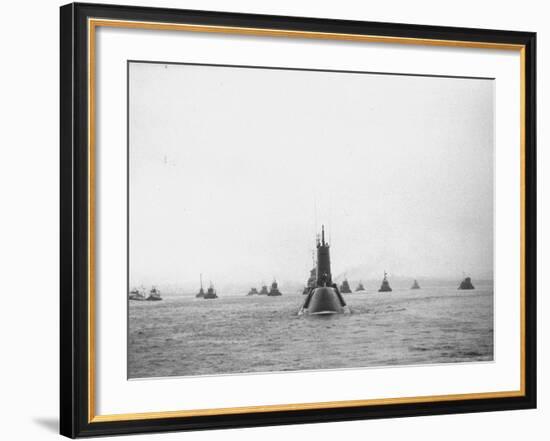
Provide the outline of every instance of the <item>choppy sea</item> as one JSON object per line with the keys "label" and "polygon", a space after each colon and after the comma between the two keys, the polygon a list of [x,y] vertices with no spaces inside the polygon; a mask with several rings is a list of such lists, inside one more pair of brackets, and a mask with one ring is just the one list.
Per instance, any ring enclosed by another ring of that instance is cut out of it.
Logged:
{"label": "choppy sea", "polygon": [[206,375],[380,366],[487,361],[493,360],[493,286],[480,286],[471,291],[460,291],[455,287],[424,287],[420,290],[396,289],[388,294],[369,291],[344,295],[352,313],[320,316],[298,316],[298,311],[305,297],[299,294],[285,294],[280,297],[256,296],[222,296],[212,301],[186,296],[165,296],[161,302],[129,301],[128,378]]}

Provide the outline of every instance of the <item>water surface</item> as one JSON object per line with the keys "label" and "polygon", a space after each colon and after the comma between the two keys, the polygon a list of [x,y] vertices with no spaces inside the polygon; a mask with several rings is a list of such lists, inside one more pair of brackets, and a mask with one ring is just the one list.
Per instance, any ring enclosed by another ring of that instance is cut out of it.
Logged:
{"label": "water surface", "polygon": [[472,291],[458,291],[455,286],[450,288],[434,287],[415,291],[397,289],[390,293],[367,292],[344,295],[352,313],[320,316],[297,316],[304,297],[295,294],[278,297],[256,296],[222,296],[212,301],[181,296],[169,296],[160,302],[129,302],[128,377],[133,378],[199,375],[362,367],[493,360],[493,286],[478,286]]}

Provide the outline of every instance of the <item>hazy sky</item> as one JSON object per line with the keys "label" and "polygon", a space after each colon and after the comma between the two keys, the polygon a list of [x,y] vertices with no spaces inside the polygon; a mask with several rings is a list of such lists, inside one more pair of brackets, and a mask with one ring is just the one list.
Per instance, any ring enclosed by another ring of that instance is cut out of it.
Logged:
{"label": "hazy sky", "polygon": [[385,269],[394,275],[460,277],[464,271],[473,275],[491,273],[493,265],[493,175],[494,81],[486,80],[200,66],[131,63],[129,96],[130,178],[130,284],[155,283],[196,284],[201,272],[221,286],[225,284],[257,284],[277,279],[305,281],[312,263],[316,224],[326,223],[329,232],[334,274],[356,271],[366,275],[379,274]]}

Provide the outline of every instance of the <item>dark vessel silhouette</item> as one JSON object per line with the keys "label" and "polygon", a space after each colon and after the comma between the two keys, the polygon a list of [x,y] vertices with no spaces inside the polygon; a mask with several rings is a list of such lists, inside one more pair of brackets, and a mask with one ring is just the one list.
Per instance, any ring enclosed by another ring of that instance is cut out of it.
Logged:
{"label": "dark vessel silhouette", "polygon": [[387,279],[387,274],[385,270],[384,272],[384,276],[380,289],[379,288],[378,292],[391,292],[392,290]]}
{"label": "dark vessel silhouette", "polygon": [[417,280],[415,279],[413,283],[413,284],[410,289],[413,290],[421,289],[420,288],[420,287]]}
{"label": "dark vessel silhouette", "polygon": [[202,278],[202,274],[200,274],[200,289],[198,293],[196,294],[196,298],[204,298],[205,293],[203,287]]}
{"label": "dark vessel silhouette", "polygon": [[137,289],[134,289],[130,291],[129,296],[129,300],[132,300],[141,301],[145,300],[145,295]]}
{"label": "dark vessel silhouette", "polygon": [[249,296],[253,295],[257,295],[259,294],[256,288],[254,286],[248,293],[247,295]]}
{"label": "dark vessel silhouette", "polygon": [[359,282],[358,286],[357,286],[355,291],[357,292],[364,291],[365,291],[365,288],[363,284],[361,283],[363,282]]}
{"label": "dark vessel silhouette", "polygon": [[271,285],[271,287],[268,293],[268,296],[281,296],[282,294],[278,288],[278,285],[276,280],[274,280]]}
{"label": "dark vessel silhouette", "polygon": [[257,294],[262,295],[268,295],[269,293],[267,286],[268,285],[262,285],[262,287],[259,293]]}
{"label": "dark vessel silhouette", "polygon": [[324,225],[322,228],[321,239],[317,238],[317,263],[315,287],[311,287],[303,304],[299,313],[312,315],[325,314],[344,313],[346,304],[341,293],[339,292],[337,284],[332,282],[330,259],[329,244],[325,242]]}
{"label": "dark vessel silhouette", "polygon": [[303,296],[309,293],[310,288],[314,288],[316,285],[316,267],[313,267],[310,271],[310,275],[307,281],[307,283],[302,292]]}
{"label": "dark vessel silhouette", "polygon": [[474,285],[472,284],[471,279],[470,277],[465,277],[461,282],[458,288],[460,290],[471,290],[475,289]]}
{"label": "dark vessel silhouette", "polygon": [[349,283],[347,279],[346,280],[345,278],[340,287],[340,292],[344,294],[347,294],[352,293]]}
{"label": "dark vessel silhouette", "polygon": [[216,291],[211,281],[208,289],[206,293],[205,293],[203,298],[206,299],[214,299],[218,298]]}
{"label": "dark vessel silhouette", "polygon": [[158,301],[162,300],[162,298],[160,294],[160,292],[157,288],[153,286],[150,291],[149,295],[146,299],[146,300],[151,301]]}

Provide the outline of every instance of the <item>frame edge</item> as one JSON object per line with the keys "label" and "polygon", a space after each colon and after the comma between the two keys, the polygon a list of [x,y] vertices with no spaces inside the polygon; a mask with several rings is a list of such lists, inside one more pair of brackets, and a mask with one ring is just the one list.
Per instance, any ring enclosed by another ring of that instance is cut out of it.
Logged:
{"label": "frame edge", "polygon": [[72,275],[74,270],[72,257],[73,249],[72,225],[73,205],[72,195],[73,147],[73,126],[74,122],[73,113],[74,88],[73,83],[74,47],[73,43],[74,27],[74,4],[69,4],[60,7],[60,130],[60,267],[59,271],[60,281],[60,360],[60,403],[59,434],[72,438],[76,437],[75,396],[75,375],[73,361],[75,355],[73,351],[74,346],[73,311],[74,306],[73,295]]}
{"label": "frame edge", "polygon": [[[233,415],[228,418],[204,418],[152,420],[137,422],[100,423],[88,421],[87,373],[82,369],[87,366],[87,350],[80,345],[86,339],[87,319],[87,273],[81,272],[87,263],[87,212],[81,196],[87,193],[87,147],[83,141],[87,136],[86,111],[87,97],[81,95],[82,90],[86,90],[86,74],[82,70],[82,57],[87,55],[79,53],[79,47],[86,44],[82,39],[82,24],[90,10],[104,11],[109,9],[146,14],[157,10],[195,15],[199,18],[221,16],[228,20],[242,21],[247,19],[247,14],[218,13],[208,12],[73,3],[60,7],[60,434],[72,438],[83,436],[112,435],[119,434],[245,427],[400,417],[426,414],[436,415],[440,414],[536,408],[536,34],[528,32],[486,31],[477,29],[477,35],[494,32],[497,39],[521,40],[525,47],[526,62],[525,67],[525,190],[526,294],[525,317],[526,322],[525,337],[525,396],[497,402],[490,400],[474,403],[470,402],[396,406],[354,410],[344,408],[328,411],[282,412],[277,414],[249,414]],[[321,19],[304,19],[297,17],[260,16],[264,20],[282,18],[289,22],[303,22],[306,27],[315,27],[315,21],[336,22],[339,27],[359,23]],[[402,32],[414,32],[415,25],[379,24],[383,26],[396,27]],[[437,27],[419,26],[425,32],[437,34],[444,31]],[[455,32],[467,30],[455,28]]]}

